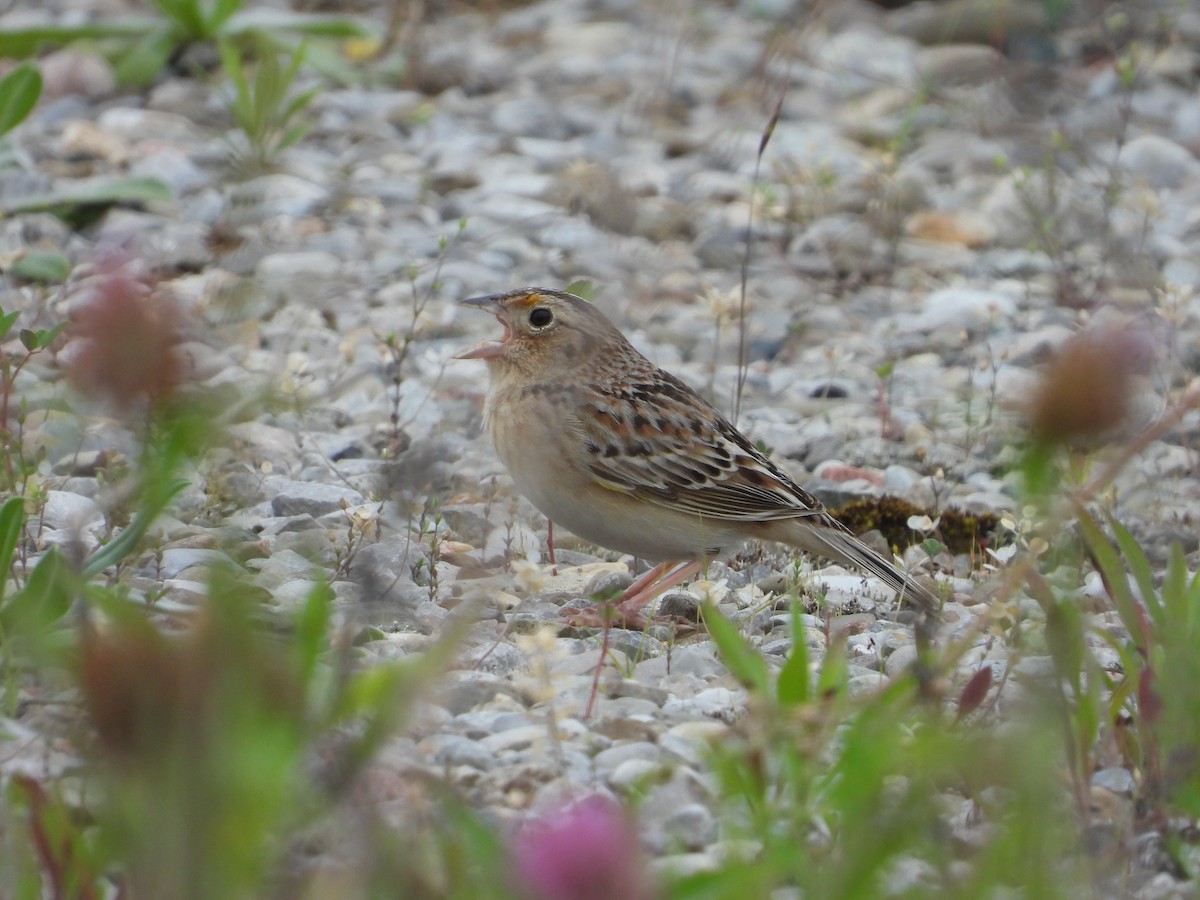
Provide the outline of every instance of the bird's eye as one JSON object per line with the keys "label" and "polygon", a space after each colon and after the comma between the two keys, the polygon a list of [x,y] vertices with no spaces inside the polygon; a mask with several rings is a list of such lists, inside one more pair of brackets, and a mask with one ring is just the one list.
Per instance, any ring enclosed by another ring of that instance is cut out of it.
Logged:
{"label": "bird's eye", "polygon": [[529,312],[529,321],[532,326],[536,328],[544,328],[552,322],[554,317],[552,312],[548,309],[544,307],[536,307]]}

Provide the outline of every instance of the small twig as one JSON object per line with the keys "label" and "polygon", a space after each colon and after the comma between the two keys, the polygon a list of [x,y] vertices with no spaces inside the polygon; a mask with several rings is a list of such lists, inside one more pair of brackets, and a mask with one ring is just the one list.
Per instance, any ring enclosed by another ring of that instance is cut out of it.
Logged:
{"label": "small twig", "polygon": [[784,84],[771,116],[761,136],[755,162],[751,188],[746,239],[741,266],[739,291],[738,356],[737,360],[738,370],[733,408],[733,422],[738,423],[744,389],[748,374],[746,355],[746,315],[749,268],[752,250],[753,227],[755,212],[755,188],[758,182],[763,156],[777,125],[781,112],[783,103],[790,85],[790,74]]}
{"label": "small twig", "polygon": [[611,603],[606,601],[602,606],[604,618],[604,624],[602,636],[602,644],[599,659],[595,668],[593,679],[582,721],[590,721],[598,694],[601,675],[608,655],[610,644],[610,635],[613,616],[615,611]]}

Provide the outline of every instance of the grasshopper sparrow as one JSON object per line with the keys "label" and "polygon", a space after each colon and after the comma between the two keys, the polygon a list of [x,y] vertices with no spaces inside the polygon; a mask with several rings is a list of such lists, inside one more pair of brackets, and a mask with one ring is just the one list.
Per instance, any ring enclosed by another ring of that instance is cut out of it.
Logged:
{"label": "grasshopper sparrow", "polygon": [[504,329],[501,339],[485,341],[456,357],[485,360],[491,379],[483,417],[498,453],[520,491],[548,517],[589,542],[660,563],[635,582],[618,603],[618,620],[637,625],[639,610],[659,594],[701,570],[708,561],[751,539],[781,542],[874,574],[927,614],[937,609],[937,597],[855,536],[685,383],[651,363],[591,303],[557,290],[528,288],[461,301],[495,315]]}

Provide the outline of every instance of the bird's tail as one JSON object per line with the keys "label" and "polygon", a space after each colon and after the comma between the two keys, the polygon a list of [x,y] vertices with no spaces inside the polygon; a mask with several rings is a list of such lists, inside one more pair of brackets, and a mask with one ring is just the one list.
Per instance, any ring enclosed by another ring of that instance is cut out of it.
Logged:
{"label": "bird's tail", "polygon": [[790,522],[792,527],[786,530],[786,542],[812,553],[873,574],[897,592],[900,598],[927,615],[936,615],[940,607],[940,600],[931,590],[900,570],[897,566],[833,520],[833,525],[818,524],[812,520],[798,519]]}

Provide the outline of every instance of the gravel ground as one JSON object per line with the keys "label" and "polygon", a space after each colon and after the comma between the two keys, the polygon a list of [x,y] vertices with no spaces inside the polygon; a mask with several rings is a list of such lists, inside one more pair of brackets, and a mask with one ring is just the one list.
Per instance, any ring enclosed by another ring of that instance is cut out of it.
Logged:
{"label": "gravel ground", "polygon": [[[700,749],[740,717],[745,699],[704,635],[618,633],[594,720],[581,719],[600,647],[595,635],[561,626],[563,605],[630,580],[630,561],[558,533],[558,574],[543,561],[548,524],[512,487],[481,430],[484,366],[450,356],[496,330],[495,322],[454,305],[468,296],[532,284],[560,288],[581,279],[638,348],[730,410],[735,383],[739,289],[746,264],[748,377],[739,425],[830,506],[890,494],[935,515],[950,508],[1009,520],[989,540],[998,552],[1019,544],[1023,515],[1012,475],[1020,412],[1054,348],[1083,328],[1134,336],[1142,349],[1127,430],[1149,424],[1192,377],[1198,356],[1200,263],[1200,13],[1179,3],[1148,4],[1147,29],[1117,36],[1140,47],[1135,79],[1118,77],[1096,14],[1047,29],[1041,3],[1016,4],[1004,54],[920,6],[889,12],[851,1],[811,10],[777,0],[646,4],[617,0],[546,0],[506,11],[435,15],[421,29],[422,69],[402,86],[323,88],[310,106],[314,128],[267,173],[243,179],[230,169],[231,126],[222,94],[199,78],[164,78],[143,95],[120,91],[102,59],[64,50],[44,59],[45,97],[14,140],[21,166],[0,171],[0,260],[31,249],[63,251],[75,267],[64,289],[0,282],[0,306],[31,328],[55,325],[95,300],[98,260],[120,249],[185,317],[188,376],[227,397],[227,439],[207,456],[130,583],[171,613],[194,609],[212,564],[237,558],[284,612],[302,600],[313,577],[331,580],[345,620],[380,630],[361,650],[369,661],[418,652],[456,611],[474,616],[458,668],[380,765],[444,776],[500,821],[595,787],[618,789],[667,762],[675,773],[646,807],[670,811],[643,824],[651,849],[710,853],[719,837]],[[885,588],[852,572],[756,547],[664,601],[683,614],[711,596],[777,664],[794,639],[782,596],[827,593],[802,619],[815,658],[825,652],[829,629],[848,629],[852,688],[872,691],[912,659],[912,628]],[[111,501],[96,468],[136,452],[137,436],[117,417],[72,418],[60,410],[75,398],[60,372],[71,347],[33,359],[16,381],[32,412],[25,440],[46,455],[39,474],[48,490],[38,545],[98,543]],[[1141,452],[1117,481],[1113,508],[1159,562],[1175,540],[1196,560],[1195,414]],[[949,593],[939,638],[975,637],[956,680],[963,682],[985,661],[1037,678],[1049,659],[1011,654],[987,633],[995,575],[948,551],[935,561]],[[14,212],[25,199],[117,173],[161,178],[174,200],[112,209],[78,232],[46,212]],[[46,772],[71,763],[43,747],[5,759]],[[756,154],[778,98],[781,114],[760,163]],[[1128,796],[1133,783],[1108,770],[1104,785]],[[17,10],[0,19],[0,29],[45,13]]]}

